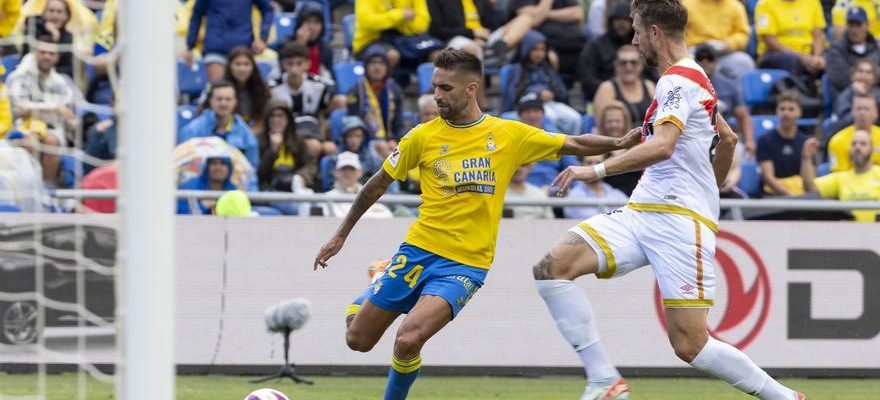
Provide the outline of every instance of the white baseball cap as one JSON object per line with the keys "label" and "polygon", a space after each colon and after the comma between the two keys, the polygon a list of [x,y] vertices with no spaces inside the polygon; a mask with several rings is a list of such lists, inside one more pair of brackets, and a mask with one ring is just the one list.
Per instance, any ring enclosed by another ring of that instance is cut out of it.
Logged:
{"label": "white baseball cap", "polygon": [[335,168],[337,171],[345,167],[351,167],[361,171],[362,167],[358,155],[352,152],[347,151],[338,155]]}

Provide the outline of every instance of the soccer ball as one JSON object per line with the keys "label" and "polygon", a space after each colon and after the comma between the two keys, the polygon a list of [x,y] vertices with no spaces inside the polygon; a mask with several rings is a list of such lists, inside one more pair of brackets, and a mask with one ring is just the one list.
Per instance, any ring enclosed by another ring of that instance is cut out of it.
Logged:
{"label": "soccer ball", "polygon": [[278,391],[273,389],[263,388],[264,389],[259,389],[252,392],[245,397],[244,400],[290,400],[287,396],[282,393]]}

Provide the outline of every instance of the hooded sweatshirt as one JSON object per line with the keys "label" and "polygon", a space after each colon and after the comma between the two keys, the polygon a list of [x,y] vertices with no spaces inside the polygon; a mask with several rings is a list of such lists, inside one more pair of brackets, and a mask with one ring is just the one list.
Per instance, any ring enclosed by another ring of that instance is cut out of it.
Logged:
{"label": "hooded sweatshirt", "polygon": [[[348,95],[348,114],[359,116],[366,124],[371,138],[388,139],[399,139],[404,135],[403,128],[403,101],[402,90],[398,84],[386,75],[383,86],[378,90],[374,90],[370,84],[365,72]],[[363,52],[362,59],[365,65],[374,57],[379,57],[388,65],[388,60],[383,46],[376,45],[367,47]]]}
{"label": "hooded sweatshirt", "polygon": [[219,134],[215,132],[216,126],[216,114],[213,110],[207,109],[202,114],[187,125],[179,132],[178,136],[177,145],[192,138],[217,136],[225,140],[226,142],[242,151],[255,170],[259,168],[259,149],[257,141],[254,135],[248,126],[238,114],[233,114],[233,120],[229,131],[224,134]]}
{"label": "hooded sweatshirt", "polygon": [[[183,183],[178,186],[178,190],[210,190],[209,170],[208,165],[211,160],[218,159],[222,160],[228,165],[228,173],[225,179],[221,190],[226,191],[237,189],[230,179],[233,171],[233,166],[230,158],[226,157],[210,157],[205,160],[205,165],[200,176],[196,179],[192,179]],[[211,214],[211,209],[198,199],[188,199],[182,198],[178,200],[177,209],[177,214],[186,214],[207,215]]]}
{"label": "hooded sweatshirt", "polygon": [[318,75],[322,75],[321,70],[321,66],[332,75],[333,65],[333,53],[328,43],[323,40],[325,30],[323,9],[321,5],[310,1],[304,2],[295,22],[295,26],[292,36],[287,40],[295,40],[296,35],[296,31],[308,17],[318,17],[322,22],[322,29],[316,39],[306,44],[310,52],[311,68],[308,72]]}
{"label": "hooded sweatshirt", "polygon": [[514,65],[510,72],[509,85],[504,89],[504,94],[502,98],[502,112],[514,110],[515,101],[525,94],[530,93],[540,93],[544,90],[549,90],[554,93],[554,100],[558,102],[566,102],[568,98],[568,92],[559,74],[550,64],[546,56],[540,63],[535,64],[530,61],[529,53],[539,43],[546,43],[546,39],[542,34],[535,31],[531,31],[525,35],[521,41],[518,56],[520,61]]}
{"label": "hooded sweatshirt", "polygon": [[592,99],[601,83],[614,77],[614,63],[618,49],[624,45],[632,42],[634,31],[630,30],[628,34],[620,37],[612,28],[612,20],[619,18],[630,19],[630,7],[627,1],[618,0],[612,4],[608,14],[607,24],[608,28],[606,33],[592,40],[582,51],[578,65],[577,74],[584,91],[585,98]]}

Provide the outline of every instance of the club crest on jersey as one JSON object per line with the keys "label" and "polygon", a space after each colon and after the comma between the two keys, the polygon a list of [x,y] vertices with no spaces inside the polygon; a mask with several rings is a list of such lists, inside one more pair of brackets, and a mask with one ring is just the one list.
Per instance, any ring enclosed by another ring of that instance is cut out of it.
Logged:
{"label": "club crest on jersey", "polygon": [[439,150],[441,156],[448,154],[449,150],[449,145],[447,144],[443,144],[445,145],[440,145]]}
{"label": "club crest on jersey", "polygon": [[681,95],[682,86],[678,86],[666,93],[666,95],[662,107],[662,111],[666,112],[665,111],[673,109],[679,109],[682,96]]}
{"label": "club crest on jersey", "polygon": [[495,138],[493,133],[489,133],[487,136],[486,141],[487,139],[487,144],[486,146],[488,151],[495,151],[496,147]]}

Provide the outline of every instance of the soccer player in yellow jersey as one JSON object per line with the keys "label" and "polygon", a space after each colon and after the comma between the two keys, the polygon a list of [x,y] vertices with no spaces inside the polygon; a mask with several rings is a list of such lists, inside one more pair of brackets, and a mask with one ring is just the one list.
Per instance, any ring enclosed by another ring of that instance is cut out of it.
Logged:
{"label": "soccer player in yellow jersey", "polygon": [[483,73],[478,57],[461,50],[445,49],[435,58],[432,80],[440,117],[418,125],[402,138],[397,149],[385,160],[383,168],[372,177],[358,195],[350,211],[336,232],[317,254],[313,267],[326,267],[329,259],[339,252],[351,230],[362,215],[385,191],[393,181],[405,179],[410,169],[419,168],[423,200],[418,217],[386,270],[349,309],[346,340],[351,349],[364,352],[371,350],[394,320],[402,313],[408,313],[397,332],[384,399],[404,399],[418,374],[421,363],[420,352],[426,341],[452,320],[482,285],[494,256],[495,245],[506,189],[516,169],[521,165],[544,159],[557,159],[561,154],[595,155],[633,146],[641,140],[640,129],[635,129],[618,139],[594,135],[570,136],[551,133],[514,121],[500,119],[483,114],[477,105],[476,96]]}
{"label": "soccer player in yellow jersey", "polygon": [[570,166],[553,181],[563,195],[574,179],[588,181],[635,170],[645,170],[626,207],[592,217],[572,228],[534,267],[536,286],[563,336],[579,355],[589,380],[581,400],[623,400],[629,398],[629,389],[606,354],[598,335],[589,298],[572,280],[593,273],[599,278],[616,278],[650,263],[663,299],[669,340],[677,356],[697,369],[721,379],[742,391],[765,400],[803,400],[803,396],[777,382],[735,347],[715,339],[708,334],[707,314],[713,303],[715,235],[719,210],[719,189],[730,169],[737,137],[716,113],[717,96],[706,74],[696,62],[689,58],[684,36],[689,13],[679,0],[632,0],[634,42],[649,65],[664,71],[656,86],[655,97],[644,118],[645,142],[618,156],[593,166]]}

